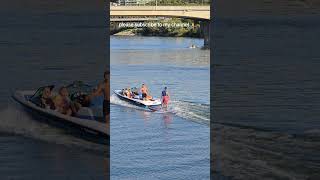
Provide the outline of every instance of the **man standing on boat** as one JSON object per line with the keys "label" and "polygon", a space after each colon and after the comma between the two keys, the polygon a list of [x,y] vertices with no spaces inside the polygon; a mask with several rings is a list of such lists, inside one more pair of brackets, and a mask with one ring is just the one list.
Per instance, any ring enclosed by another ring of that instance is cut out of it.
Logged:
{"label": "man standing on boat", "polygon": [[103,114],[105,118],[107,127],[109,128],[110,126],[110,120],[109,122],[110,114],[110,86],[109,73],[110,75],[109,71],[105,71],[104,74],[104,83],[103,81],[104,89],[104,95],[103,110]]}
{"label": "man standing on boat", "polygon": [[149,100],[148,99],[148,94],[149,94],[147,86],[144,84],[142,84],[142,86],[140,90],[142,95],[142,99],[145,101]]}
{"label": "man standing on boat", "polygon": [[110,73],[108,70],[104,72],[103,76],[104,80],[100,83],[99,84],[96,90],[90,95],[89,100],[90,101],[97,97],[103,96],[103,108],[102,106],[103,118],[104,116],[108,129],[110,125],[109,117],[110,119],[110,83],[109,76],[110,78]]}
{"label": "man standing on boat", "polygon": [[[109,118],[110,120],[110,83],[109,76],[110,78],[110,73],[108,70],[104,72],[103,76],[104,80],[100,83],[98,84],[97,88],[88,98],[89,103],[92,104],[101,104],[102,102],[100,98],[99,97],[103,96],[103,105],[102,110],[103,114],[103,118],[105,118],[106,124],[108,129],[109,129],[110,123]],[[94,102],[94,100],[98,97],[99,101],[98,103]]]}

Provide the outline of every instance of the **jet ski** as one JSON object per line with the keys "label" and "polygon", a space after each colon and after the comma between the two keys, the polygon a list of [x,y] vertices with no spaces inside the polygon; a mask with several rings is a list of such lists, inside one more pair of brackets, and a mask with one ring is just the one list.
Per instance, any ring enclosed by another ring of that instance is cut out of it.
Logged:
{"label": "jet ski", "polygon": [[161,109],[161,104],[162,104],[160,99],[156,98],[146,101],[141,99],[139,96],[136,96],[132,98],[127,97],[122,94],[122,90],[114,90],[114,92],[119,98],[120,99],[129,103],[137,106],[140,107],[144,108],[145,110],[152,111],[157,111]]}
{"label": "jet ski", "polygon": [[[39,104],[36,99],[41,95],[45,87],[50,87],[51,90],[54,90],[54,85],[41,87],[37,90],[31,90],[17,91],[13,93],[12,98],[17,102],[22,105],[23,108],[33,116],[35,117],[34,119],[44,122],[57,127],[65,129],[67,133],[96,143],[103,144],[109,144],[109,130],[103,117],[102,111],[102,107],[96,107],[84,106],[79,109],[76,114],[72,116],[68,116],[56,111],[49,108],[44,107]],[[83,92],[83,86],[81,87],[79,86],[79,82],[67,86],[68,90],[70,93],[70,99],[73,101],[78,100],[76,101],[80,102],[88,90]],[[53,91],[53,95],[57,92]]]}

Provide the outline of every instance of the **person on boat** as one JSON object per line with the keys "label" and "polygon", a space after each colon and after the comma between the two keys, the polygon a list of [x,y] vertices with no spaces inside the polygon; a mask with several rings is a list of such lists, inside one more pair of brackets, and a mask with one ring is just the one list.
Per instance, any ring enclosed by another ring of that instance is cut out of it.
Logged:
{"label": "person on boat", "polygon": [[142,84],[140,91],[141,91],[142,99],[142,100],[146,100],[148,90],[145,84]]}
{"label": "person on boat", "polygon": [[103,105],[104,98],[104,94],[98,93],[99,94],[94,94],[98,92],[99,91],[97,90],[102,88],[103,90],[103,84],[99,84],[98,87],[94,88],[92,93],[89,96],[89,105],[90,103],[89,107],[100,107],[98,106],[102,107]]}
{"label": "person on boat", "polygon": [[103,113],[105,117],[107,127],[109,128],[110,122],[109,123],[110,109],[110,85],[109,76],[110,72],[109,71],[105,71],[104,74],[103,91],[104,91],[103,95],[104,93],[103,111]]}
{"label": "person on boat", "polygon": [[103,82],[102,82],[98,85],[97,89],[92,95],[92,97],[97,96],[101,96],[101,94],[104,98],[103,99],[103,115],[105,119],[107,127],[109,127],[110,106],[110,95],[109,78],[109,70],[106,70],[104,73],[104,78]]}
{"label": "person on boat", "polygon": [[133,94],[131,90],[131,88],[127,88],[127,97],[129,98],[133,98]]}
{"label": "person on boat", "polygon": [[133,98],[133,94],[131,90],[131,88],[125,88],[123,91],[122,89],[123,93],[122,94],[127,97],[129,98]]}
{"label": "person on boat", "polygon": [[43,92],[40,99],[43,107],[47,109],[55,110],[55,105],[52,99],[51,95],[52,93],[50,87],[45,87],[43,90]]}
{"label": "person on boat", "polygon": [[56,108],[58,112],[59,112],[65,115],[71,116],[73,113],[73,111],[71,107],[71,101],[69,97],[69,93],[66,87],[61,87],[59,90],[59,94],[55,97],[54,102]]}
{"label": "person on boat", "polygon": [[146,85],[144,84],[142,84],[142,86],[140,90],[142,95],[142,100],[147,101],[153,99],[151,95],[150,96],[149,91]]}
{"label": "person on boat", "polygon": [[127,91],[126,87],[123,91],[123,95],[126,96],[127,96],[128,91]]}
{"label": "person on boat", "polygon": [[138,88],[134,87],[135,88],[131,88],[132,96],[132,98],[139,99],[139,95]]}
{"label": "person on boat", "polygon": [[138,88],[134,87],[130,89],[132,90],[131,91],[133,95],[139,95]]}
{"label": "person on boat", "polygon": [[129,92],[127,88],[126,87],[123,91],[123,95],[127,97],[129,96],[129,94],[128,96]]}
{"label": "person on boat", "polygon": [[166,86],[162,92],[161,99],[162,104],[162,108],[165,110],[167,110],[169,101],[170,99],[169,92],[168,91]]}

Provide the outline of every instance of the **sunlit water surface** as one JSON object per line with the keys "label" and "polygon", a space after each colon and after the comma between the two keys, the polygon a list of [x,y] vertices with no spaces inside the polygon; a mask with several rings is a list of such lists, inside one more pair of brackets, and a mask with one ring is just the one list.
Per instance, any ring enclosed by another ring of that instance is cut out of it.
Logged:
{"label": "sunlit water surface", "polygon": [[163,88],[167,86],[171,96],[171,101],[168,113],[158,112],[148,112],[120,100],[112,93],[111,100],[111,179],[209,179],[210,169],[209,118],[210,120],[209,103],[210,99],[209,74],[210,53],[206,50],[188,48],[192,44],[202,47],[203,39],[148,37],[111,37],[111,90],[120,89],[133,86],[140,87],[143,82],[149,87],[151,94],[155,97],[159,97]]}

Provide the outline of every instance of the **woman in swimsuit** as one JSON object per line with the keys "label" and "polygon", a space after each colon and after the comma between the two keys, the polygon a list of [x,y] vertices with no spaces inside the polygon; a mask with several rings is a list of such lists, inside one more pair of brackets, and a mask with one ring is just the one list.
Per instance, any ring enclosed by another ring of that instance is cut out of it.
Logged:
{"label": "woman in swimsuit", "polygon": [[49,87],[45,87],[43,91],[43,93],[41,97],[41,102],[43,106],[43,107],[48,109],[55,110],[55,106],[53,101],[51,97],[51,89]]}
{"label": "woman in swimsuit", "polygon": [[66,87],[61,87],[59,91],[59,95],[56,96],[54,100],[54,103],[57,110],[59,112],[66,115],[71,116],[73,112],[71,106],[71,102],[69,98],[69,93]]}
{"label": "woman in swimsuit", "polygon": [[130,87],[129,89],[128,87],[127,92],[128,92],[127,97],[129,98],[133,98],[133,95]]}

